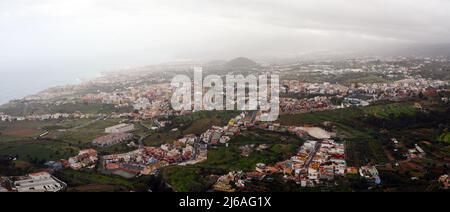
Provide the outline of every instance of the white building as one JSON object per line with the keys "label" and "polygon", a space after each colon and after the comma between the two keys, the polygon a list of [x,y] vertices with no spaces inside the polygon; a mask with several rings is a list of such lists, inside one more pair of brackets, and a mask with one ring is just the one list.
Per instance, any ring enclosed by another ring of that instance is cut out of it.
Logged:
{"label": "white building", "polygon": [[47,172],[41,172],[37,173],[30,174],[25,178],[14,182],[14,187],[17,191],[18,192],[56,192],[60,191],[64,189],[66,185],[62,182],[58,180],[51,175]]}
{"label": "white building", "polygon": [[134,105],[133,106],[134,109],[137,110],[147,109],[151,107],[152,105],[149,100],[148,98],[138,98],[140,99],[136,100]]}

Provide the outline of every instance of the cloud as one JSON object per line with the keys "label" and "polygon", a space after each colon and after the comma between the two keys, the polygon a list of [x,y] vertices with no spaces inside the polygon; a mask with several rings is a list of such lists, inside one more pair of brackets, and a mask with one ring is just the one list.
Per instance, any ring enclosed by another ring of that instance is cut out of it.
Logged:
{"label": "cloud", "polygon": [[113,0],[2,0],[0,4],[0,39],[0,45],[7,47],[0,50],[3,62],[8,61],[87,61],[87,65],[94,60],[106,67],[112,67],[118,65],[138,65],[179,58],[207,58],[211,57],[224,58],[244,54],[248,56],[265,56],[296,53],[306,51],[387,45],[406,43],[442,43],[450,41],[450,12],[450,2],[443,0],[289,0],[157,0],[131,0],[127,1]]}
{"label": "cloud", "polygon": [[442,43],[450,42],[450,1],[446,0],[126,0],[0,0],[0,90],[9,91],[0,93],[0,102],[12,97],[25,95],[56,83],[70,82],[74,79],[100,71],[128,66],[138,66],[178,59],[229,59],[237,56],[258,57],[281,57],[320,51],[356,51],[363,49],[390,47],[401,44]]}

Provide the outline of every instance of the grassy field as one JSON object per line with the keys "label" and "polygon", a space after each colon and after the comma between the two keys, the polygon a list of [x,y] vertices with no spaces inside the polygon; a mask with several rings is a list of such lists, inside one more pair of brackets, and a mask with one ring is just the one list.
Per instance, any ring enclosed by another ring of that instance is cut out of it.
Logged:
{"label": "grassy field", "polygon": [[29,142],[20,142],[12,144],[0,145],[0,155],[9,155],[13,156],[17,155],[20,159],[28,161],[35,163],[42,163],[49,160],[55,160],[70,157],[77,154],[80,148],[73,146],[69,145],[65,143],[60,142],[48,141],[31,141]]}
{"label": "grassy field", "polygon": [[[29,121],[7,122],[0,122],[0,142],[11,141],[16,141],[38,137],[38,136],[47,131],[67,130],[73,128],[77,126],[84,125],[92,121],[94,119],[78,119],[74,120],[59,120],[37,121]],[[84,128],[90,127],[89,125]]]}
{"label": "grassy field", "polygon": [[84,127],[75,129],[71,129],[60,134],[60,135],[57,139],[68,143],[80,145],[84,145],[89,143],[93,141],[94,139],[99,137],[105,135],[105,131],[104,133],[105,128],[115,125],[120,123],[121,119],[107,119],[105,120],[100,120],[94,123]]}
{"label": "grassy field", "polygon": [[122,187],[126,189],[131,189],[133,186],[133,182],[123,178],[116,176],[111,176],[94,173],[87,172],[83,172],[71,170],[65,170],[56,173],[57,177],[67,183],[69,187],[74,187],[86,185],[113,185]]}
{"label": "grassy field", "polygon": [[86,104],[88,103],[78,103],[72,104],[72,103],[57,105],[51,104],[31,103],[19,102],[11,102],[7,104],[0,106],[0,112],[10,115],[15,116],[24,116],[32,114],[42,114],[65,113],[72,113],[76,111],[89,114],[111,113],[114,112],[130,112],[133,110],[130,108],[117,108],[113,105],[94,103]]}
{"label": "grassy field", "polygon": [[127,192],[132,191],[141,192],[145,192],[151,189],[156,192],[163,191],[173,191],[169,188],[168,188],[164,182],[162,182],[160,178],[155,176],[143,176],[136,178],[127,179],[114,175],[109,175],[99,174],[94,171],[96,170],[85,171],[81,172],[72,170],[62,170],[64,171],[59,171],[54,174],[57,178],[67,183],[68,187],[67,191],[72,192]]}
{"label": "grassy field", "polygon": [[175,132],[173,132],[169,130],[162,130],[164,131],[152,133],[151,135],[144,140],[144,144],[147,146],[159,146],[162,144],[169,143],[174,141],[182,137],[183,134],[179,131]]}
{"label": "grassy field", "polygon": [[26,138],[31,138],[36,137],[45,132],[46,131],[44,128],[47,124],[52,122],[27,121],[23,121],[19,122],[0,122],[0,144],[1,142],[10,141],[15,141],[20,140]]}
{"label": "grassy field", "polygon": [[199,192],[204,191],[208,189],[207,178],[203,177],[202,174],[204,172],[200,167],[192,166],[183,167],[177,166],[170,166],[162,169],[160,173],[160,176],[174,188],[177,192],[188,192],[190,191],[195,192]]}
{"label": "grassy field", "polygon": [[[0,155],[17,155],[20,159],[37,164],[41,164],[46,161],[67,158],[76,155],[80,149],[90,148],[92,140],[104,134],[104,128],[117,124],[121,120],[115,119],[100,120],[90,125],[75,129],[74,127],[90,123],[91,119],[86,120],[44,121],[32,121],[10,123],[8,126],[3,122],[0,138]],[[39,139],[34,138],[47,131],[50,130],[49,138]],[[124,151],[129,150],[126,146],[119,146],[117,151]],[[101,150],[107,153],[116,152],[115,148]],[[59,129],[66,129],[66,131],[60,132]]]}

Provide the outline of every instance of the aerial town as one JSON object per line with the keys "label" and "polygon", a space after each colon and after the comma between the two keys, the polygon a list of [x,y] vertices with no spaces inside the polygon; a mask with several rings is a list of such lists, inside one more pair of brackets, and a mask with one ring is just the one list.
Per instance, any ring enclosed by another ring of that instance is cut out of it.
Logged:
{"label": "aerial town", "polygon": [[[145,191],[157,190],[152,184],[163,184],[165,189],[173,191],[272,191],[271,184],[284,184],[280,189],[317,190],[371,190],[376,191],[410,189],[414,191],[414,185],[420,185],[419,190],[448,190],[449,134],[448,130],[449,88],[448,69],[450,62],[448,58],[399,58],[354,59],[335,62],[328,61],[262,65],[240,58],[241,62],[252,64],[251,72],[280,75],[280,118],[273,122],[263,122],[259,111],[175,111],[170,104],[173,89],[169,80],[177,73],[191,73],[193,64],[152,66],[136,70],[127,74],[115,72],[85,83],[48,89],[37,94],[13,101],[0,107],[0,145],[1,167],[0,192],[43,192],[107,190],[132,191],[143,189],[128,183],[151,179],[145,186]],[[409,187],[397,188],[390,181],[401,177]],[[204,68],[215,73],[226,70],[226,64]],[[438,72],[431,74],[426,71],[432,68],[444,72],[444,78]],[[22,148],[28,144],[37,150]],[[410,124],[410,128],[403,127],[405,122]],[[154,73],[164,69],[163,75]]]}

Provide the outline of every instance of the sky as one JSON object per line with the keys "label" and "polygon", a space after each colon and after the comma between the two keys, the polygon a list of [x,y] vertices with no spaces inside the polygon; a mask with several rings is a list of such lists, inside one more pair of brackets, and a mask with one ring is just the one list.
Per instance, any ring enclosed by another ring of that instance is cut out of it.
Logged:
{"label": "sky", "polygon": [[0,104],[12,98],[19,98],[51,86],[77,82],[81,79],[96,76],[99,72],[133,66],[139,66],[170,61],[192,59],[196,60],[229,59],[240,56],[252,58],[269,57],[280,57],[324,51],[349,51],[374,47],[416,44],[450,43],[450,1],[446,0],[177,0],[0,0]]}

